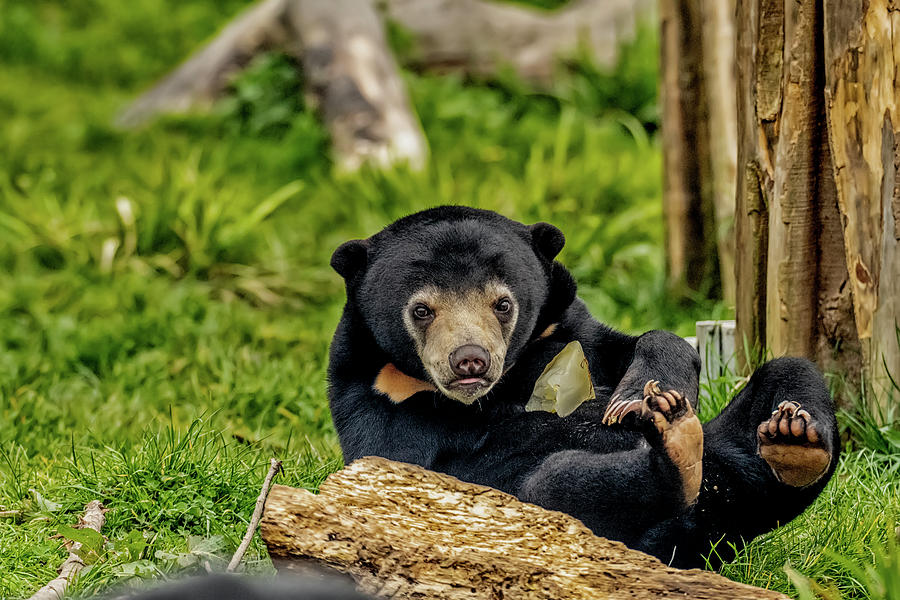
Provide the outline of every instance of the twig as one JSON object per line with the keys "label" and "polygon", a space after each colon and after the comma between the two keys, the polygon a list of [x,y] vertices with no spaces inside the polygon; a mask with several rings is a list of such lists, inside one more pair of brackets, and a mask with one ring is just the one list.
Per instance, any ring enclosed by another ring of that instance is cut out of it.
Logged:
{"label": "twig", "polygon": [[233,572],[240,563],[252,540],[261,518],[266,499],[268,495],[274,476],[281,468],[282,462],[272,457],[270,460],[270,468],[264,481],[246,532],[240,545],[235,553],[226,569],[226,572]]}
{"label": "twig", "polygon": [[[70,547],[68,558],[64,561],[59,570],[59,575],[31,596],[30,600],[59,600],[64,597],[66,589],[71,581],[85,566],[84,562],[76,553],[81,547],[80,543],[76,542]],[[88,503],[85,507],[85,512],[79,521],[78,527],[91,529],[99,533],[105,521],[105,510],[99,501],[95,500]]]}
{"label": "twig", "polygon": [[5,518],[16,517],[21,514],[21,510],[2,510],[0,513],[0,518]]}

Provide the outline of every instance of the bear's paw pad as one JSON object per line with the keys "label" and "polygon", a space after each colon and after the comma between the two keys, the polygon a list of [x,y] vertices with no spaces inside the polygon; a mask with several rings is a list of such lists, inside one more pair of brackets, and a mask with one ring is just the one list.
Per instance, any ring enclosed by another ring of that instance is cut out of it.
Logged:
{"label": "bear's paw pad", "polygon": [[831,455],[827,450],[815,422],[810,414],[794,401],[782,401],[769,419],[758,425],[757,432],[759,454],[768,464],[778,480],[787,485],[800,488],[809,486],[819,480],[825,474],[831,461]]}
{"label": "bear's paw pad", "polygon": [[654,426],[664,449],[679,471],[682,480],[685,503],[690,506],[698,497],[702,479],[703,433],[701,424],[690,404],[684,396],[675,390],[661,390],[658,381],[651,380],[644,386],[644,398],[641,405],[641,420]]}

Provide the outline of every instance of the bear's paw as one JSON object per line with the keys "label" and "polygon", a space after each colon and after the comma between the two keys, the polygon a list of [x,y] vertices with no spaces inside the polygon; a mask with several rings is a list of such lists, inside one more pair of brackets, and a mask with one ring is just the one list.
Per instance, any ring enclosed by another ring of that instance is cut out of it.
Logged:
{"label": "bear's paw", "polygon": [[769,419],[761,423],[757,428],[758,450],[760,455],[770,467],[779,481],[792,487],[802,488],[813,484],[825,474],[831,461],[831,456],[826,448],[813,417],[797,403],[792,401],[782,401]]}

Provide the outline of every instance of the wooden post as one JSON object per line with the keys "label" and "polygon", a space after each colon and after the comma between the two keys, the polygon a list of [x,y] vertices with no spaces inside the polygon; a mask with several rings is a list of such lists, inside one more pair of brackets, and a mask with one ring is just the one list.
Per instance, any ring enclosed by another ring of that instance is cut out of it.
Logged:
{"label": "wooden post", "polygon": [[734,233],[734,223],[737,153],[736,79],[734,62],[735,52],[735,0],[700,0],[701,19],[702,57],[704,88],[708,100],[709,170],[711,193],[713,201],[716,245],[723,300],[733,306],[736,296],[735,269],[736,251]]}

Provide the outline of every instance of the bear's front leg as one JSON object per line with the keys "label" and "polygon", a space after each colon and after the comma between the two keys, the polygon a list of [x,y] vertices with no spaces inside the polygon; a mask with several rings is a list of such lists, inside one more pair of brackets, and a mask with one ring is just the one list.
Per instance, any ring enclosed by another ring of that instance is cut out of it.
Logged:
{"label": "bear's front leg", "polygon": [[[638,410],[646,394],[644,388],[648,381],[658,381],[660,389],[669,390],[676,390],[696,409],[699,387],[700,360],[699,355],[685,340],[670,332],[658,330],[645,333],[637,338],[634,345],[630,362],[618,382],[610,399],[607,412],[611,420],[605,424],[613,424],[619,420],[615,418],[616,413],[623,416]],[[618,407],[613,411],[614,404]]]}

